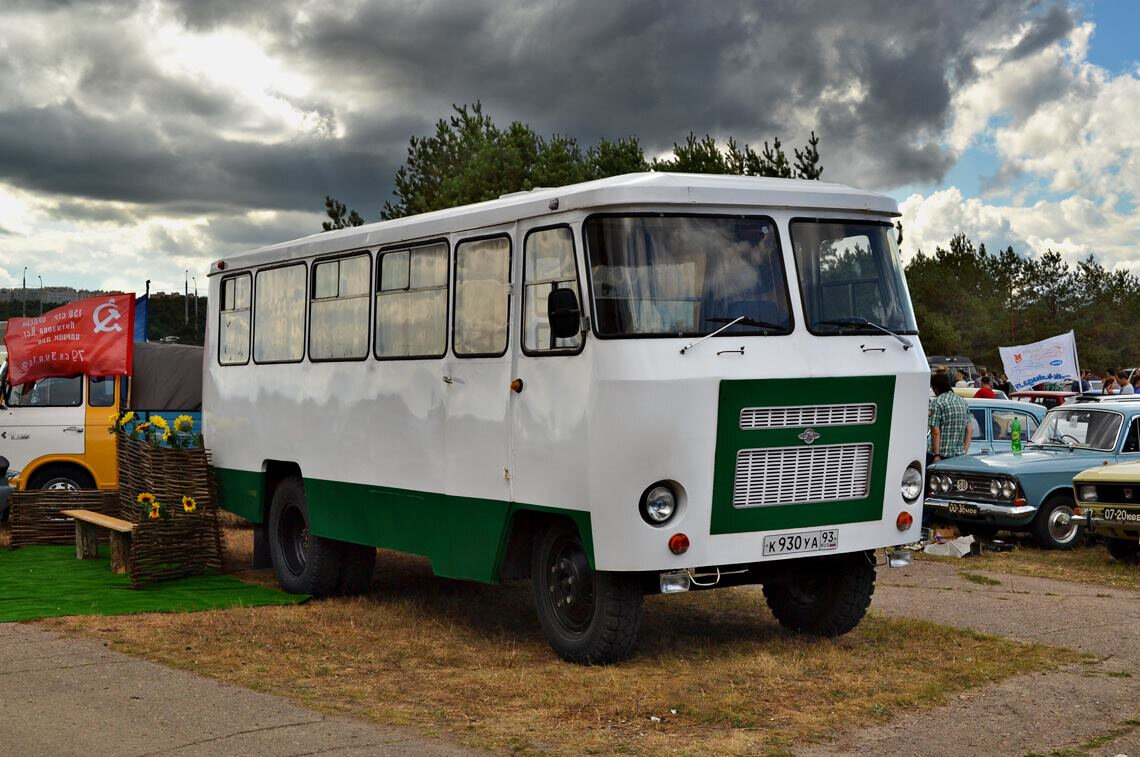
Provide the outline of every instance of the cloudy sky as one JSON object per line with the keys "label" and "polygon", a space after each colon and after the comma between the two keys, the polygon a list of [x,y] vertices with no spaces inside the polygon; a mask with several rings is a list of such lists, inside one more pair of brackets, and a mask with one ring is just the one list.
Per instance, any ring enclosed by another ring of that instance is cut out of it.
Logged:
{"label": "cloudy sky", "polygon": [[154,290],[181,290],[186,269],[203,285],[208,261],[242,250],[319,231],[324,195],[333,194],[375,221],[412,135],[428,134],[452,104],[479,101],[498,124],[525,121],[542,134],[567,133],[584,144],[636,134],[649,154],[664,153],[691,130],[758,145],[776,135],[789,147],[803,144],[812,128],[820,135],[825,178],[888,193],[900,201],[905,228],[904,255],[935,248],[959,230],[991,247],[1011,244],[1023,255],[1057,248],[1073,259],[1093,253],[1110,267],[1140,265],[1140,3],[1133,0],[622,0],[243,0],[4,0],[0,5],[0,287],[37,283],[141,291],[148,277]]}

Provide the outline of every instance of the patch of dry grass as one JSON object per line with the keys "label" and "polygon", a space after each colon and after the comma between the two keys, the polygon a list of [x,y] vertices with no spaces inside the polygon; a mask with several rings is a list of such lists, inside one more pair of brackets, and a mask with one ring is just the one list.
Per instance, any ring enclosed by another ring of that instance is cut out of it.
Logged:
{"label": "patch of dry grass", "polygon": [[[1140,590],[1140,566],[1125,564],[1112,558],[1102,544],[1082,546],[1069,550],[1044,550],[1037,548],[1029,536],[1005,533],[997,537],[1015,546],[1012,551],[1004,552],[983,551],[980,555],[973,555],[963,560],[962,565],[971,569],[1062,580],[1105,587]],[[920,559],[944,560],[958,560],[958,558],[939,558],[917,553]]]}
{"label": "patch of dry grass", "polygon": [[[745,588],[647,598],[639,648],[633,659],[616,666],[584,668],[559,661],[542,638],[526,582],[494,587],[434,578],[425,560],[382,552],[372,594],[364,598],[316,601],[300,606],[119,617],[77,617],[44,621],[50,627],[105,639],[114,648],[247,687],[289,697],[311,707],[454,736],[470,745],[527,753],[754,753],[779,750],[891,717],[894,713],[943,703],[961,691],[1018,673],[1055,668],[1076,658],[1076,654],[926,623],[870,616],[853,633],[836,640],[807,639],[783,632],[771,617],[758,590]],[[248,531],[228,529],[227,544],[240,556],[250,543]],[[243,576],[271,582],[268,571],[244,571]]]}

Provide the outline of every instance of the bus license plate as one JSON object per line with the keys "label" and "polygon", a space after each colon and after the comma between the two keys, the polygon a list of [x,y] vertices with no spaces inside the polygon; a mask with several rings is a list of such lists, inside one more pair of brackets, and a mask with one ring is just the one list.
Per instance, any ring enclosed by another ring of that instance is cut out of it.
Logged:
{"label": "bus license plate", "polygon": [[763,556],[804,552],[836,550],[838,546],[838,529],[831,529],[802,533],[765,536],[763,544]]}

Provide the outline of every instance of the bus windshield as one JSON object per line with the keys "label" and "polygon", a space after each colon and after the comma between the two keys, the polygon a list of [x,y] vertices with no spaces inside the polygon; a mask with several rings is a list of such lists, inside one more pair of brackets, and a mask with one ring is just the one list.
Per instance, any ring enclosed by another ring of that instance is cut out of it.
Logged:
{"label": "bus windshield", "polygon": [[884,329],[897,333],[917,334],[917,327],[905,288],[893,227],[886,223],[813,220],[793,220],[790,224],[790,233],[796,260],[807,325],[812,333],[823,335],[858,333],[875,333]]}
{"label": "bus windshield", "polygon": [[590,263],[591,289],[595,304],[597,332],[602,336],[697,336],[709,334],[732,324],[724,333],[739,335],[790,334],[792,323],[785,274],[774,222],[770,218],[663,215],[596,215],[586,220],[584,230]]}

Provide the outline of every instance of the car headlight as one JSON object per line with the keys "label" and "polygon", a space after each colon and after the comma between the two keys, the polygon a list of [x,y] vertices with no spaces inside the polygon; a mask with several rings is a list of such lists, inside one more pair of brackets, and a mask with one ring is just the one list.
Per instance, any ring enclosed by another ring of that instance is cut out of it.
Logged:
{"label": "car headlight", "polygon": [[942,493],[948,493],[952,486],[952,479],[947,475],[943,475],[939,483],[939,488]]}
{"label": "car headlight", "polygon": [[676,511],[677,498],[672,489],[664,483],[657,483],[648,488],[642,497],[640,511],[644,520],[651,525],[662,525],[671,519]]}
{"label": "car headlight", "polygon": [[1001,482],[1001,492],[1002,496],[1008,499],[1012,499],[1016,491],[1016,484],[1011,480],[1005,480]]}
{"label": "car headlight", "polygon": [[900,487],[901,493],[905,501],[909,503],[916,501],[922,492],[923,479],[920,465],[917,461],[913,461],[906,469],[903,474]]}
{"label": "car headlight", "polygon": [[990,494],[992,498],[997,498],[1001,496],[1002,486],[1000,481],[996,479],[991,481],[990,488]]}
{"label": "car headlight", "polygon": [[1098,498],[1095,485],[1081,485],[1078,491],[1079,499],[1083,501],[1096,502]]}

